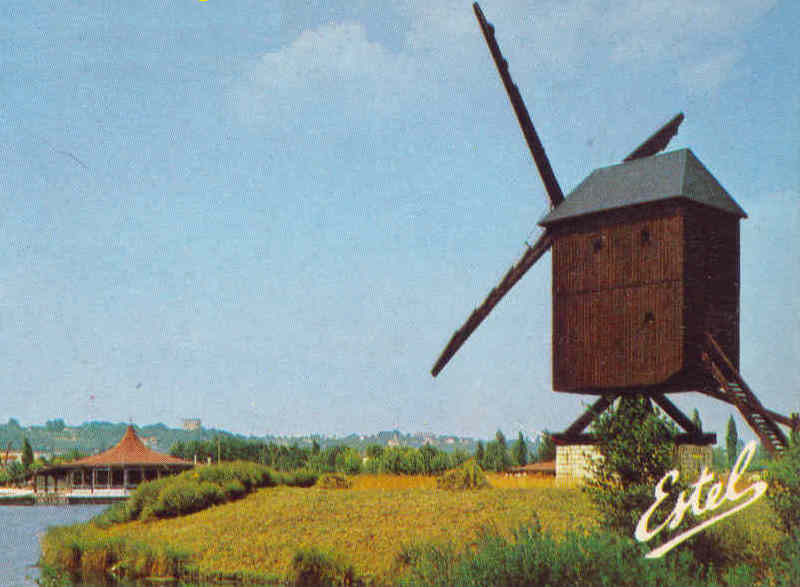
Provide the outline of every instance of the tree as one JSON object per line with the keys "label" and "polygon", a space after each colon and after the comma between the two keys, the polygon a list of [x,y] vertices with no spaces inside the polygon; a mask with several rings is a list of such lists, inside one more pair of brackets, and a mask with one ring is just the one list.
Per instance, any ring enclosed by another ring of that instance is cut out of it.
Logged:
{"label": "tree", "polygon": [[23,467],[27,470],[33,463],[34,459],[33,450],[26,436],[23,438],[22,461]]}
{"label": "tree", "polygon": [[508,453],[506,440],[502,432],[499,429],[496,434],[495,440],[488,443],[486,449],[485,464],[484,468],[498,472],[506,471],[511,466],[511,459]]}
{"label": "tree", "polygon": [[522,433],[520,430],[517,440],[516,440],[512,447],[513,462],[518,466],[523,466],[527,464],[528,457],[527,450],[527,446]]}
{"label": "tree", "polygon": [[63,419],[56,419],[52,420],[48,420],[45,425],[46,431],[51,432],[58,433],[63,431],[65,427],[65,423]]}
{"label": "tree", "polygon": [[475,457],[476,462],[482,467],[484,467],[485,459],[485,450],[483,442],[479,440],[476,448]]}
{"label": "tree", "polygon": [[590,467],[593,476],[587,481],[585,489],[597,508],[604,524],[611,530],[630,536],[643,512],[649,507],[653,499],[653,488],[673,465],[673,428],[665,418],[656,412],[647,398],[623,397],[616,409],[612,408],[595,420],[593,428],[599,441],[596,446],[601,456]]}
{"label": "tree", "polygon": [[732,469],[737,457],[738,449],[738,436],[734,419],[732,415],[730,415],[727,425],[726,442],[726,451],[728,463],[728,467]]}
{"label": "tree", "polygon": [[537,457],[538,462],[543,462],[554,461],[556,457],[556,449],[555,444],[551,435],[548,431],[545,430],[541,437],[540,445],[538,446]]}
{"label": "tree", "polygon": [[787,533],[800,530],[800,444],[793,443],[788,450],[784,451],[780,458],[769,461],[766,468],[766,479],[768,483],[767,497],[770,501],[772,508],[779,517]]}
{"label": "tree", "polygon": [[695,426],[698,430],[702,431],[702,422],[700,418],[699,412],[697,408],[695,408],[693,412],[692,419],[692,421]]}

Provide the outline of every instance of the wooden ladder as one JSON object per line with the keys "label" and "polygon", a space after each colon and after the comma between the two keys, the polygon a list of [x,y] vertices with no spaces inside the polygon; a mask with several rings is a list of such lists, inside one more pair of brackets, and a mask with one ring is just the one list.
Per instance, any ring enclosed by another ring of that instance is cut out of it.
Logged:
{"label": "wooden ladder", "polygon": [[743,379],[738,371],[711,334],[705,333],[706,345],[701,358],[712,376],[721,388],[710,394],[736,406],[748,424],[758,436],[763,446],[774,456],[778,456],[788,448],[788,441],[776,420],[784,421],[789,420],[765,408],[758,399]]}

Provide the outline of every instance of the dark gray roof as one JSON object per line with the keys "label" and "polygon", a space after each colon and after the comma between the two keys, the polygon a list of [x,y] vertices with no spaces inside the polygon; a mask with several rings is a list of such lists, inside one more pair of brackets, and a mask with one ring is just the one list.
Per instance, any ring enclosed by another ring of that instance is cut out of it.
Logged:
{"label": "dark gray roof", "polygon": [[745,212],[717,181],[689,149],[682,149],[595,170],[569,194],[565,200],[538,223],[545,226],[578,216],[640,204],[681,197],[742,217],[747,217]]}

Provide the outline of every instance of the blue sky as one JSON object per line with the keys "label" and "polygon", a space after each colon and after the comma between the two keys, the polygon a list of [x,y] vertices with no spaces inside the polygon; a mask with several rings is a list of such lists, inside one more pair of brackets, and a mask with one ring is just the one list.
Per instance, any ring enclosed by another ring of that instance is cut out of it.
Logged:
{"label": "blue sky", "polygon": [[[546,206],[544,192],[468,2],[197,2],[8,2],[0,6],[0,384],[4,392],[0,416],[33,425],[58,416],[75,425],[89,419],[177,425],[184,416],[245,434],[368,433],[389,428],[479,436],[563,429],[580,413],[584,399],[550,392],[550,260],[548,254],[511,292],[435,381],[428,372],[444,343],[519,255]],[[765,404],[778,412],[800,411],[800,256],[796,242],[800,223],[800,45],[796,33],[800,10],[795,3],[764,0],[641,2],[487,2],[483,3],[565,193],[596,167],[616,163],[668,118],[683,110],[687,118],[670,148],[690,147],[750,215],[742,224],[742,373]],[[730,407],[692,394],[675,399],[685,409],[699,408],[707,429],[723,433]]]}

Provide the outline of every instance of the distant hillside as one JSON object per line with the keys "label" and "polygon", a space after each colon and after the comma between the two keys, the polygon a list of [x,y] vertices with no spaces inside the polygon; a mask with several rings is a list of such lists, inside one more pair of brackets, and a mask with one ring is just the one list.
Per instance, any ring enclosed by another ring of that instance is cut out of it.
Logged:
{"label": "distant hillside", "polygon": [[[266,435],[261,437],[239,435],[224,430],[200,428],[190,431],[179,428],[170,428],[161,423],[142,426],[134,425],[137,433],[147,445],[157,451],[166,452],[177,442],[206,441],[225,436],[289,446],[310,447],[315,440],[323,449],[334,446],[348,446],[363,451],[370,445],[419,447],[428,444],[445,451],[461,450],[471,453],[476,449],[478,439],[459,437],[453,435],[407,434],[397,430],[384,431],[368,435],[351,434],[343,437],[330,437],[319,435],[296,437]],[[68,426],[60,419],[48,421],[45,425],[22,427],[16,419],[12,418],[5,424],[0,424],[0,453],[10,445],[11,450],[21,450],[23,438],[27,438],[35,451],[55,455],[75,450],[91,454],[110,448],[121,439],[128,424],[97,421],[84,423],[79,426]],[[539,442],[528,440],[529,454],[534,454]],[[509,438],[510,445],[514,438]]]}

